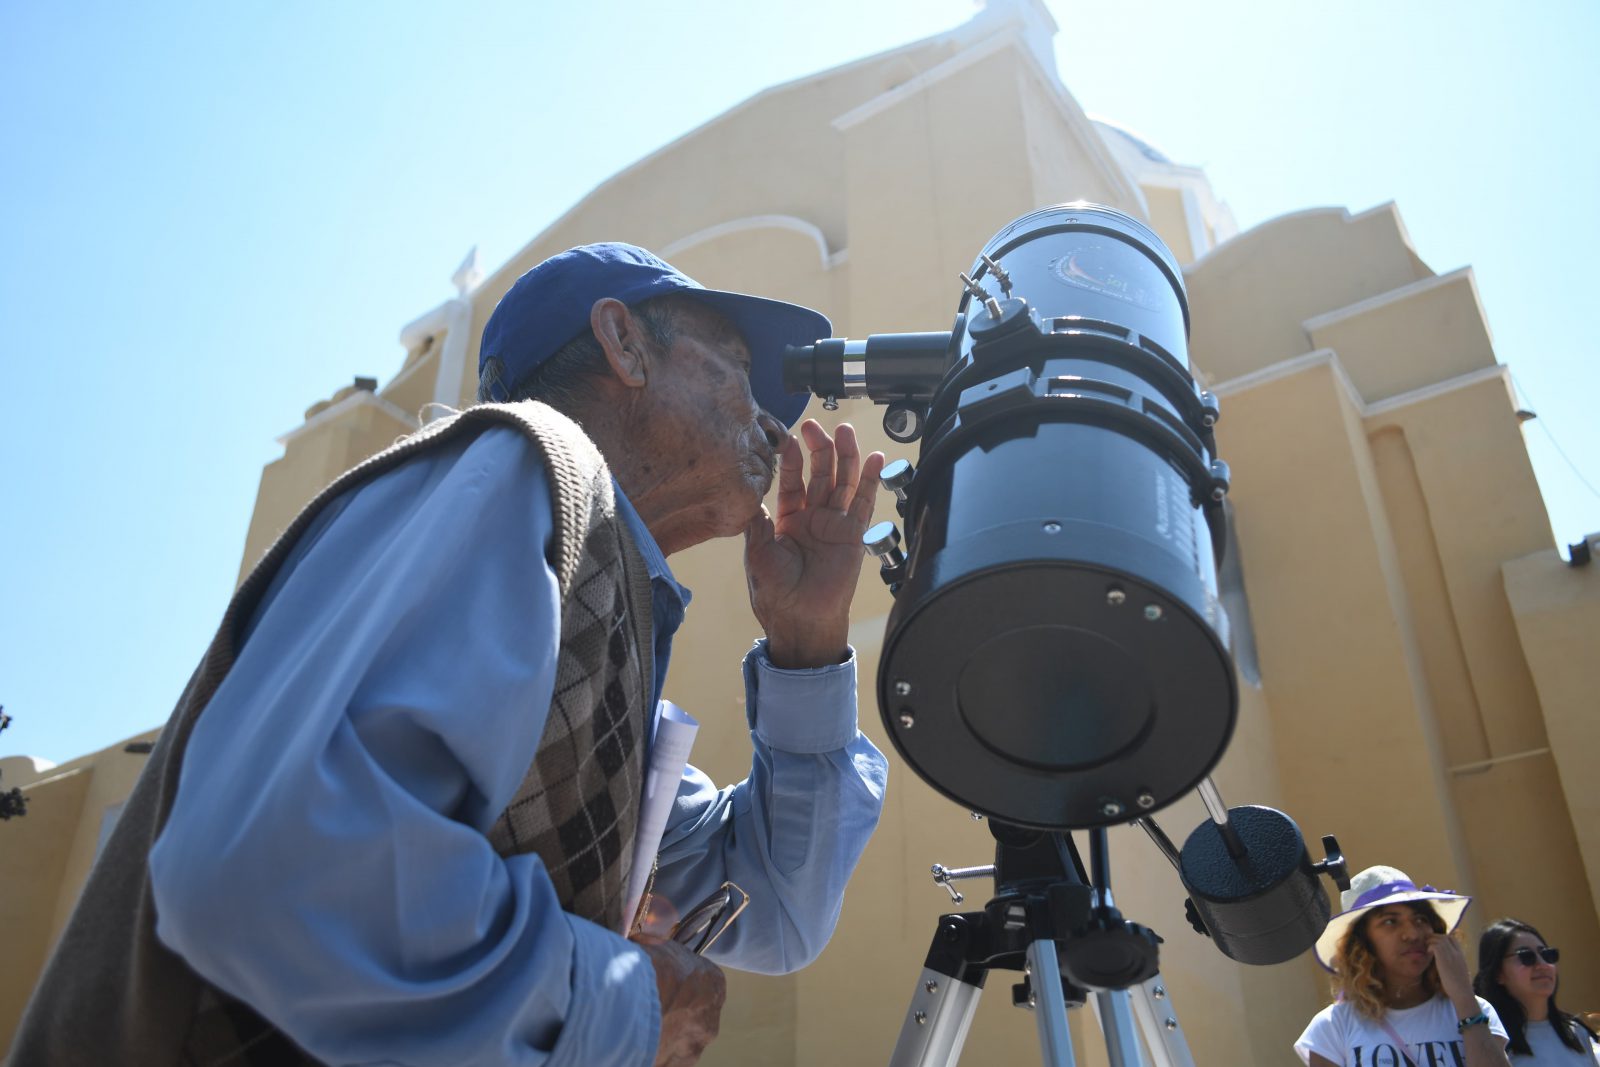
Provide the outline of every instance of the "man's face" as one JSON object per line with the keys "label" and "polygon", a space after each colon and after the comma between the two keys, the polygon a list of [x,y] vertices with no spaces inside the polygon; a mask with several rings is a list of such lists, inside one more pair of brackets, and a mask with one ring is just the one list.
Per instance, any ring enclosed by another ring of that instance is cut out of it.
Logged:
{"label": "man's face", "polygon": [[749,389],[750,354],[744,339],[727,318],[688,298],[675,306],[673,343],[651,369],[647,390],[648,430],[636,444],[652,451],[640,461],[653,472],[650,480],[686,502],[687,510],[707,538],[740,533],[757,513],[775,474],[778,450],[788,433],[781,423],[758,407]]}

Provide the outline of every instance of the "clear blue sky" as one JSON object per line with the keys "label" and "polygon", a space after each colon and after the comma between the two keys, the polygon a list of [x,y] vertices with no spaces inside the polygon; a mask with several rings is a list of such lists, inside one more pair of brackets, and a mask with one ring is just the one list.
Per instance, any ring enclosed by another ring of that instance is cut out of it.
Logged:
{"label": "clear blue sky", "polygon": [[[606,176],[763,88],[951,28],[976,14],[969,0],[840,0],[626,4],[341,2],[17,3],[0,3],[0,368],[0,702],[16,720],[0,750],[66,760],[162,723],[211,635],[233,585],[261,468],[281,453],[274,437],[298,425],[304,408],[361,374],[387,379],[399,366],[398,328],[452,294],[447,278],[472,244],[493,269]],[[1335,204],[1357,211],[1396,199],[1420,254],[1438,272],[1473,264],[1498,349],[1541,416],[1524,431],[1562,545],[1600,528],[1600,501],[1555,453],[1548,430],[1591,484],[1600,488],[1600,383],[1592,287],[1600,245],[1600,144],[1594,114],[1600,99],[1600,8],[1590,0],[1543,0],[1536,4],[1350,2],[1342,4],[1052,2],[1062,80],[1086,109],[1137,129],[1178,161],[1202,165],[1244,228],[1285,211]]]}

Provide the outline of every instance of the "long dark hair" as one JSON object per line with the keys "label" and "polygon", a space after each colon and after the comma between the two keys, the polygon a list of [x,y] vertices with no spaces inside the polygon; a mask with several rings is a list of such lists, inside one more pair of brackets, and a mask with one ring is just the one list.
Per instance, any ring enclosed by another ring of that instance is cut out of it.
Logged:
{"label": "long dark hair", "polygon": [[[1478,956],[1478,968],[1473,980],[1474,991],[1493,1005],[1508,1033],[1510,1053],[1531,1055],[1525,1033],[1527,1019],[1522,1004],[1499,982],[1498,975],[1516,935],[1526,933],[1538,939],[1541,944],[1548,944],[1538,930],[1531,925],[1511,918],[1504,918],[1490,925],[1481,935]],[[1581,1018],[1558,1008],[1553,990],[1548,1000],[1548,1019],[1563,1044],[1578,1052],[1588,1052],[1586,1044],[1581,1042],[1579,1030],[1593,1039],[1596,1035]]]}

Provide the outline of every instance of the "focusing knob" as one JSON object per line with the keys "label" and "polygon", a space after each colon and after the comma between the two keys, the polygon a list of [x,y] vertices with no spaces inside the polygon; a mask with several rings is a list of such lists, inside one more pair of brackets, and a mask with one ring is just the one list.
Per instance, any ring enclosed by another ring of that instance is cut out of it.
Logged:
{"label": "focusing knob", "polygon": [[908,460],[901,458],[889,462],[882,469],[879,476],[880,484],[894,493],[900,505],[905,505],[909,499],[907,489],[914,475],[914,469]]}
{"label": "focusing knob", "polygon": [[892,520],[883,520],[870,527],[863,537],[863,543],[868,551],[879,558],[880,566],[885,570],[901,566],[905,561],[905,556],[900,550],[901,536],[899,531]]}

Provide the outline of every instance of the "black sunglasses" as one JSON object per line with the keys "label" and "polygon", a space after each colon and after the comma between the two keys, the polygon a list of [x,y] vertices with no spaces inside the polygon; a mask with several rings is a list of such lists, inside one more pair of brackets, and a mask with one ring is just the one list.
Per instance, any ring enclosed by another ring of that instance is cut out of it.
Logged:
{"label": "black sunglasses", "polygon": [[1539,960],[1553,965],[1558,962],[1560,954],[1559,949],[1552,947],[1546,946],[1538,949],[1523,947],[1516,950],[1504,958],[1508,959],[1515,958],[1519,964],[1525,967],[1534,967]]}

